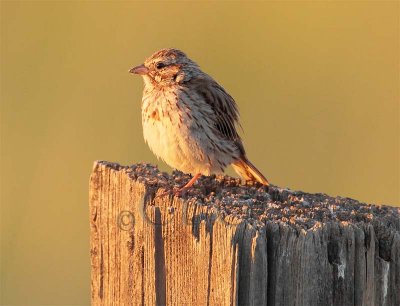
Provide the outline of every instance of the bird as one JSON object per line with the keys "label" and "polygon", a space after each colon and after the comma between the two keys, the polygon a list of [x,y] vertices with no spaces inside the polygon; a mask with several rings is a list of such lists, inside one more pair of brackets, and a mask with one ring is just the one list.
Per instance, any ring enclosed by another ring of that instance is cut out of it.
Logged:
{"label": "bird", "polygon": [[142,102],[142,120],[143,134],[145,141],[156,156],[173,168],[192,175],[191,179],[183,186],[175,190],[176,195],[182,193],[192,187],[202,174],[206,176],[223,173],[227,166],[231,165],[241,178],[247,181],[256,181],[266,186],[270,186],[268,180],[248,159],[240,136],[237,130],[240,126],[238,106],[230,94],[209,75],[201,70],[198,64],[189,58],[183,51],[172,48],[166,48],[156,52],[146,59],[143,64],[134,67],[128,72],[142,76],[144,83]]}

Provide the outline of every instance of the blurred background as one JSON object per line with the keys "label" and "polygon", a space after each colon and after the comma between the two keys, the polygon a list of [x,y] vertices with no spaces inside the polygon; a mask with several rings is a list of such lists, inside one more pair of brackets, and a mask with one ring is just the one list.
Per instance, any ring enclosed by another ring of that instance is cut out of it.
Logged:
{"label": "blurred background", "polygon": [[248,3],[82,2],[78,1],[50,2],[29,2],[1,1],[1,304],[18,305],[82,305],[90,303],[88,180],[94,160],[105,160],[128,164],[144,161],[158,164],[162,170],[172,171],[150,152],[142,137],[140,107],[143,84],[141,78],[128,74],[129,69],[160,48],[173,47],[182,49],[221,84],[236,100],[240,108],[244,142],[250,158],[274,184],[300,190],[354,198],[367,203],[399,205],[399,2],[266,2]]}

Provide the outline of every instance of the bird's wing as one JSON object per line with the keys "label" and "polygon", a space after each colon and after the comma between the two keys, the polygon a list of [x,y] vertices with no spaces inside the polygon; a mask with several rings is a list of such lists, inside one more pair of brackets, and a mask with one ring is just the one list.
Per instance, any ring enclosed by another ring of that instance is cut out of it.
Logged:
{"label": "bird's wing", "polygon": [[241,139],[236,129],[236,125],[240,126],[239,121],[239,117],[237,105],[233,98],[216,82],[210,78],[206,78],[202,79],[190,80],[190,86],[210,107],[215,115],[214,117],[214,125],[216,129],[225,139],[237,142],[240,147],[242,148]]}

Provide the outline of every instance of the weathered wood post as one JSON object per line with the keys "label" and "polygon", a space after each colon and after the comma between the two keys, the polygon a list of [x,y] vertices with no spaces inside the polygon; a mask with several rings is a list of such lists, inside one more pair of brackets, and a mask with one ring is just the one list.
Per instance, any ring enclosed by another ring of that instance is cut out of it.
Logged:
{"label": "weathered wood post", "polygon": [[347,198],[332,198],[322,194],[308,194],[272,187],[266,192],[264,186],[239,186],[238,180],[230,178],[202,178],[196,186],[183,197],[154,197],[175,183],[181,185],[189,177],[179,173],[169,176],[149,165],[141,164],[127,167],[105,162],[96,162],[90,180],[91,266],[91,299],[93,305],[322,305],[400,305],[400,220],[398,208],[362,204]]}

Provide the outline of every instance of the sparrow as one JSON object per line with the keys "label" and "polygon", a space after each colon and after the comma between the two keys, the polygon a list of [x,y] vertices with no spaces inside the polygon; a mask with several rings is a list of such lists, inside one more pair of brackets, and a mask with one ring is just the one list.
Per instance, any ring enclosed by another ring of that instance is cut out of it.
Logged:
{"label": "sparrow", "polygon": [[187,184],[177,190],[176,193],[181,193],[191,187],[201,175],[208,175],[222,173],[229,164],[245,180],[256,181],[268,187],[269,183],[265,177],[248,159],[240,136],[237,131],[239,124],[239,114],[236,102],[213,78],[201,70],[199,66],[183,52],[177,49],[167,48],[156,52],[144,61],[144,63],[129,70],[130,73],[141,75],[144,81],[144,87],[142,99],[142,117],[143,135],[152,152],[172,167],[193,176]]}

